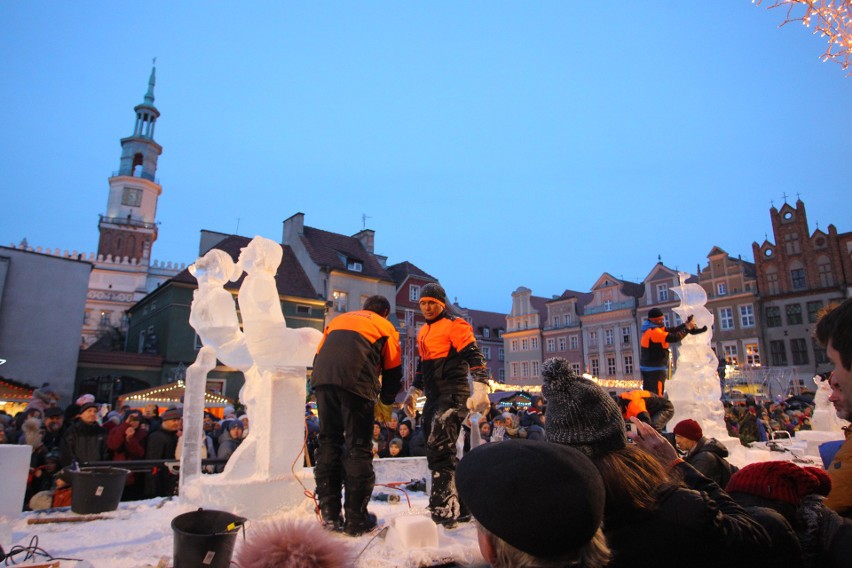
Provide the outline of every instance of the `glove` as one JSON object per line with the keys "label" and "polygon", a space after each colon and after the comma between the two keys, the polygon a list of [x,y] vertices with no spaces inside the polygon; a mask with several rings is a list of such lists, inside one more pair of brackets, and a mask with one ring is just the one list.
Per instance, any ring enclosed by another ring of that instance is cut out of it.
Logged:
{"label": "glove", "polygon": [[475,412],[471,412],[473,413],[469,414],[469,419],[472,426],[478,427],[479,424],[482,417],[481,413]]}
{"label": "glove", "polygon": [[413,419],[416,415],[416,409],[417,401],[422,395],[422,391],[413,386],[409,388],[409,389],[402,405],[405,413],[408,417]]}
{"label": "glove", "polygon": [[374,408],[374,418],[381,423],[385,424],[390,421],[392,413],[392,405],[387,405],[378,400]]}
{"label": "glove", "polygon": [[491,438],[491,442],[503,441],[505,434],[505,427],[499,426],[495,426],[492,431]]}
{"label": "glove", "polygon": [[694,328],[690,330],[689,329],[689,334],[694,335],[700,334],[706,332],[708,328],[707,327],[706,325],[700,328]]}
{"label": "glove", "polygon": [[466,405],[469,411],[483,413],[490,409],[490,401],[488,397],[488,386],[485,384],[474,380],[473,385],[473,392],[471,397],[466,401]]}

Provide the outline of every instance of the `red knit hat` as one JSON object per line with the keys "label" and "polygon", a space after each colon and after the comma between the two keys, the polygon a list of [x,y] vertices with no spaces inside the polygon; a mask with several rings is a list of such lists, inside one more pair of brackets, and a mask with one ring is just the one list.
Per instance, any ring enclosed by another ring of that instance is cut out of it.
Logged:
{"label": "red knit hat", "polygon": [[703,432],[701,426],[694,419],[686,419],[679,422],[674,429],[674,434],[688,439],[694,441],[700,440],[703,436]]}
{"label": "red knit hat", "polygon": [[816,492],[823,496],[828,496],[831,490],[832,486],[831,478],[826,471],[818,467],[809,466],[805,466],[804,469],[812,474],[818,479],[820,484],[819,488]]}
{"label": "red knit hat", "polygon": [[763,498],[786,502],[797,506],[805,496],[816,493],[823,494],[823,486],[822,477],[815,474],[812,470],[817,468],[803,468],[791,462],[779,461],[770,461],[750,464],[737,471],[730,479],[726,488],[727,493],[744,493]]}

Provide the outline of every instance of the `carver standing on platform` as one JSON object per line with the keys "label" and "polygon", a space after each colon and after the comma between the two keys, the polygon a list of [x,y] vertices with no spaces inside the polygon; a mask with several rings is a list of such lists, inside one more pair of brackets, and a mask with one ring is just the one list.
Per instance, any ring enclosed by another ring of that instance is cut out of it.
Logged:
{"label": "carver standing on platform", "polygon": [[[427,323],[419,330],[417,338],[420,360],[413,383],[403,404],[407,415],[414,416],[418,398],[425,392],[426,400],[423,410],[422,427],[426,442],[426,458],[433,478],[429,502],[432,521],[452,529],[459,522],[470,521],[470,514],[459,500],[455,484],[455,470],[457,462],[456,445],[462,424],[469,411],[483,413],[491,406],[488,397],[488,373],[485,360],[476,342],[471,325],[463,319],[455,317],[447,307],[448,301],[444,290],[438,283],[429,283],[422,287],[418,303]],[[473,377],[473,394],[468,381],[468,373]]]}
{"label": "carver standing on platform", "polygon": [[[342,314],[333,319],[326,328],[314,360],[311,382],[316,397],[319,422],[318,447],[315,453],[316,464],[315,468],[316,492],[324,528],[357,536],[373,529],[377,523],[376,516],[366,511],[376,479],[372,464],[372,436],[374,416],[386,421],[391,412],[391,407],[401,386],[401,353],[398,332],[387,319],[391,305],[383,295],[367,297],[362,310]],[[345,524],[341,514],[341,492],[345,485]],[[378,378],[382,374],[381,385]]]}
{"label": "carver standing on platform", "polygon": [[688,334],[696,334],[705,332],[708,327],[697,328],[692,315],[688,317],[686,322],[674,328],[667,328],[664,324],[664,316],[660,308],[652,308],[642,326],[642,335],[640,343],[640,370],[643,381],[643,389],[663,397],[669,366],[669,343],[679,343]]}

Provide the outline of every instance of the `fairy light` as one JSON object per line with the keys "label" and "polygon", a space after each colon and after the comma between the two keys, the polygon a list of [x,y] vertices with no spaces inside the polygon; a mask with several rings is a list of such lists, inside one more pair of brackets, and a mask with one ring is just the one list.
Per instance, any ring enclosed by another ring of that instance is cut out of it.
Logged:
{"label": "fairy light", "polygon": [[[843,70],[847,70],[850,66],[850,58],[852,58],[852,0],[775,0],[767,9],[787,6],[787,12],[784,20],[779,27],[783,26],[790,22],[801,21],[803,25],[814,28],[813,34],[819,34],[827,39],[828,46],[821,56],[823,61],[831,60],[840,64]],[[756,5],[760,5],[763,0],[752,0]],[[798,8],[804,8],[804,13],[800,13]],[[852,76],[851,70],[847,76]]]}
{"label": "fairy light", "polygon": [[[176,392],[184,389],[185,385],[182,380],[178,380],[177,382],[161,386],[160,388],[150,389],[144,392],[124,397],[124,401],[142,401],[160,403],[175,403],[180,397]],[[205,392],[205,403],[230,404],[230,400],[220,395],[209,392]]]}

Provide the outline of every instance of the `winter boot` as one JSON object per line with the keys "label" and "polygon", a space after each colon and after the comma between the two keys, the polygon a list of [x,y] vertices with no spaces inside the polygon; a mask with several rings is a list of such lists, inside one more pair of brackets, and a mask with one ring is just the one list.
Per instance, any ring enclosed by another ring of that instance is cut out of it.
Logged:
{"label": "winter boot", "polygon": [[371,498],[373,487],[373,479],[367,482],[357,483],[347,483],[344,499],[345,523],[344,528],[344,532],[351,536],[357,536],[369,531],[377,526],[377,517],[367,511],[367,505]]}
{"label": "winter boot", "polygon": [[320,499],[320,512],[322,520],[322,526],[327,530],[334,532],[342,532],[344,529],[344,522],[341,513],[340,499],[331,498]]}
{"label": "winter boot", "polygon": [[358,515],[352,518],[348,514],[345,522],[344,531],[347,535],[355,537],[371,531],[377,526],[377,518],[375,514],[367,512],[364,516]]}
{"label": "winter boot", "polygon": [[460,510],[459,503],[454,481],[454,471],[432,471],[432,484],[429,502],[429,508],[431,512],[431,518],[435,523],[451,529],[456,527],[459,519]]}

